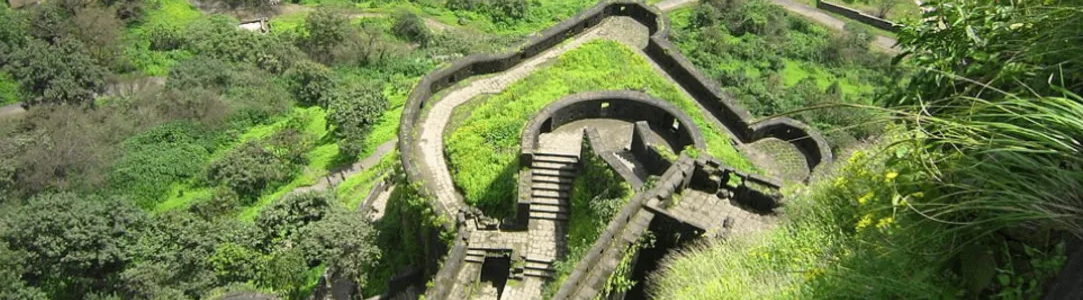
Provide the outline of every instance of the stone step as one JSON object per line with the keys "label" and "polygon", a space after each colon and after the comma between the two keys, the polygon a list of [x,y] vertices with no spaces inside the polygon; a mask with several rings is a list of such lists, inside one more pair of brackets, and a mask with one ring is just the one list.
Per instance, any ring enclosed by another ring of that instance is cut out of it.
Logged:
{"label": "stone step", "polygon": [[534,169],[543,169],[558,170],[571,171],[575,171],[577,167],[575,164],[554,163],[548,162],[544,162],[534,161],[531,167]]}
{"label": "stone step", "polygon": [[566,201],[562,200],[558,198],[546,197],[532,197],[531,202],[532,206],[536,204],[545,205],[550,205],[565,206],[567,205]]}
{"label": "stone step", "polygon": [[554,270],[551,265],[552,264],[539,262],[531,261],[526,261],[525,268],[525,270],[537,270],[550,271]]}
{"label": "stone step", "polygon": [[569,199],[570,193],[565,191],[543,190],[532,190],[531,196],[536,197],[556,198],[560,199]]}
{"label": "stone step", "polygon": [[533,190],[542,190],[565,191],[569,191],[571,188],[571,186],[566,184],[551,183],[543,182],[535,182],[530,185]]}
{"label": "stone step", "polygon": [[566,221],[568,218],[567,214],[561,213],[544,212],[536,211],[532,210],[529,215],[531,220],[532,219],[552,220],[559,221]]}
{"label": "stone step", "polygon": [[525,270],[523,274],[524,276],[537,277],[545,279],[551,278],[554,272],[555,271],[544,270],[529,269]]}
{"label": "stone step", "polygon": [[532,159],[536,162],[542,161],[543,162],[563,163],[568,164],[574,164],[578,162],[578,157],[561,156],[544,154],[540,155],[536,153]]}
{"label": "stone step", "polygon": [[467,249],[466,254],[468,256],[481,256],[483,257],[487,255],[487,253],[485,250],[477,249]]}
{"label": "stone step", "polygon": [[530,207],[531,212],[541,212],[558,213],[569,214],[569,208],[564,205],[550,205],[534,203]]}
{"label": "stone step", "polygon": [[532,176],[552,176],[563,177],[574,178],[576,174],[574,171],[564,170],[539,169],[538,169],[532,169]]}
{"label": "stone step", "polygon": [[485,259],[485,256],[475,256],[469,255],[464,258],[464,261],[468,262],[479,263],[484,263]]}
{"label": "stone step", "polygon": [[532,181],[537,182],[543,182],[563,184],[572,184],[574,181],[574,177],[564,177],[545,175],[535,175],[531,177]]}
{"label": "stone step", "polygon": [[540,148],[533,151],[535,157],[540,156],[556,156],[563,157],[574,158],[578,161],[579,155],[579,149],[575,148],[565,149],[560,149]]}

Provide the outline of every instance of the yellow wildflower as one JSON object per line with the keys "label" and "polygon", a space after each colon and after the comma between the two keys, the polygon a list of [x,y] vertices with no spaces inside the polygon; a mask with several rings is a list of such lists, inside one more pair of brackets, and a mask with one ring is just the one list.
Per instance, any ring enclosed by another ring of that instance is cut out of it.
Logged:
{"label": "yellow wildflower", "polygon": [[844,177],[839,177],[835,180],[834,185],[836,188],[840,188],[846,184],[847,182],[846,178]]}
{"label": "yellow wildflower", "polygon": [[873,215],[871,213],[863,216],[859,222],[857,224],[855,229],[860,232],[861,231],[872,224]]}
{"label": "yellow wildflower", "polygon": [[876,227],[882,230],[886,229],[894,223],[893,217],[887,217],[880,219],[877,224]]}
{"label": "yellow wildflower", "polygon": [[860,205],[864,205],[868,203],[868,201],[872,199],[874,197],[874,193],[870,191],[871,192],[868,192],[858,199],[858,201]]}
{"label": "yellow wildflower", "polygon": [[898,172],[893,171],[889,171],[885,176],[885,182],[891,182],[899,175]]}

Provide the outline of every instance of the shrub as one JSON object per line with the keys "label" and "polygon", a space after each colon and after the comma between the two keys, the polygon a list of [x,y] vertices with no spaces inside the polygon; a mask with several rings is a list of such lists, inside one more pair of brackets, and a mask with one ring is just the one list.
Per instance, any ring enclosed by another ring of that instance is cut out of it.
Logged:
{"label": "shrub", "polygon": [[184,122],[178,122],[163,125],[127,139],[124,144],[124,153],[114,167],[110,179],[110,186],[119,193],[129,195],[135,203],[144,208],[151,208],[169,190],[172,184],[181,180],[194,177],[202,171],[205,162],[209,160],[211,151],[216,147],[209,133],[201,129],[195,124]]}
{"label": "shrub", "polygon": [[396,15],[394,24],[392,30],[398,37],[417,43],[423,46],[428,46],[432,38],[428,28],[427,28],[423,19],[412,12],[404,11]]}
{"label": "shrub", "polygon": [[166,83],[166,88],[182,91],[200,88],[205,89],[220,91],[227,89],[232,86],[234,81],[232,67],[228,64],[220,60],[214,58],[203,56],[198,56],[191,59],[183,61],[170,70],[168,76]]}
{"label": "shrub", "polygon": [[23,101],[30,106],[44,103],[86,105],[92,104],[93,96],[103,89],[107,72],[105,68],[99,66],[86,50],[83,44],[77,40],[63,39],[54,44],[50,44],[37,40],[31,42],[12,56],[9,67],[10,75],[20,83]]}
{"label": "shrub", "polygon": [[157,51],[169,51],[179,49],[185,46],[188,41],[184,33],[172,27],[164,25],[156,25],[148,29],[145,34],[150,43],[150,49]]}
{"label": "shrub", "polygon": [[287,84],[287,88],[297,101],[303,105],[318,105],[326,107],[329,101],[328,99],[335,88],[334,75],[329,69],[320,64],[308,61],[300,61],[293,66],[284,74]]}
{"label": "shrub", "polygon": [[221,184],[229,188],[245,199],[255,199],[266,189],[285,182],[293,175],[293,168],[286,162],[281,160],[272,152],[267,150],[260,144],[253,142],[247,142],[211,164],[207,172],[207,179],[216,184]]}
{"label": "shrub", "polygon": [[349,157],[355,157],[362,149],[362,142],[366,137],[383,112],[388,106],[388,100],[380,90],[366,86],[354,86],[338,91],[332,100],[328,108],[329,112],[327,116],[328,124],[334,126],[333,131],[339,139],[339,146],[340,152]]}
{"label": "shrub", "polygon": [[303,228],[301,236],[303,237],[298,246],[310,262],[324,262],[332,274],[353,280],[361,284],[365,284],[367,270],[371,269],[382,254],[380,249],[376,247],[375,238],[377,233],[370,222],[359,212],[348,212],[341,208],[321,220]]}
{"label": "shrub", "polygon": [[309,224],[324,219],[332,210],[332,205],[338,205],[332,192],[310,191],[301,193],[291,193],[277,200],[269,207],[262,210],[255,220],[257,225],[264,233],[266,243],[278,243],[288,240],[297,241],[300,230]]}

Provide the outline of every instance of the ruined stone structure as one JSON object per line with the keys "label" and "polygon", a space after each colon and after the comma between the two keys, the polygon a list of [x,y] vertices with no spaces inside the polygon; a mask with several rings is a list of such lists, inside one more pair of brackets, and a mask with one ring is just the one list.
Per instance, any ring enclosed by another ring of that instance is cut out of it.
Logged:
{"label": "ruined stone structure", "polygon": [[[553,103],[538,113],[522,132],[518,200],[516,219],[502,222],[487,217],[466,205],[451,184],[442,153],[442,135],[451,111],[471,93],[497,92],[550,58],[590,38],[631,39],[623,42],[639,51],[698,104],[699,109],[732,136],[734,144],[751,143],[767,137],[786,141],[803,154],[810,170],[832,160],[827,143],[818,133],[788,117],[753,123],[748,114],[703,75],[667,40],[667,23],[655,9],[639,2],[604,2],[536,35],[510,53],[468,56],[422,78],[406,101],[399,130],[399,147],[407,180],[421,184],[419,190],[432,204],[437,212],[451,220],[444,229],[456,233],[451,249],[427,255],[446,255],[426,294],[427,299],[541,299],[541,287],[553,274],[553,262],[564,256],[571,184],[585,155],[597,155],[639,191],[608,224],[606,229],[560,287],[554,299],[591,299],[598,295],[628,249],[647,231],[657,227],[677,228],[691,236],[706,234],[717,236],[761,229],[773,223],[771,212],[779,203],[779,180],[739,172],[704,154],[695,157],[683,148],[707,149],[700,130],[683,111],[664,101],[633,91],[607,91],[571,95]],[[606,36],[606,32],[596,30],[615,20],[630,20],[645,30],[646,37]],[[631,124],[603,136],[596,127],[571,125],[592,120],[611,120]],[[471,77],[491,74],[495,75],[464,84],[469,87],[451,88]]]}

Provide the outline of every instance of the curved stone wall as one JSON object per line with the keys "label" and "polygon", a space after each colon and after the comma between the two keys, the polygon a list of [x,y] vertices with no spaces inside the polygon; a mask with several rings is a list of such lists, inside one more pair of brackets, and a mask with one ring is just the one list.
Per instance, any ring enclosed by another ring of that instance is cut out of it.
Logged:
{"label": "curved stone wall", "polygon": [[[749,113],[738,106],[714,84],[694,67],[668,40],[668,24],[655,9],[638,2],[617,1],[598,4],[534,36],[511,52],[500,54],[484,54],[468,56],[423,77],[411,93],[405,105],[399,129],[399,148],[402,152],[402,162],[410,181],[423,182],[422,192],[431,197],[434,189],[417,168],[414,159],[415,148],[414,129],[423,109],[433,95],[469,77],[503,71],[552,47],[611,16],[625,16],[630,17],[647,26],[651,34],[645,53],[731,131],[741,142],[751,142],[764,137],[773,137],[778,134],[780,139],[792,141],[807,155],[809,167],[814,167],[831,160],[831,153],[824,139],[796,120],[781,118],[770,120],[768,124],[751,124]],[[453,212],[447,211],[441,204],[434,201],[438,209],[454,219]]]}
{"label": "curved stone wall", "polygon": [[[555,46],[612,16],[630,17],[648,28],[650,35],[647,46],[642,50],[672,78],[729,130],[737,140],[746,143],[767,137],[774,137],[794,143],[806,156],[810,169],[833,159],[825,139],[798,121],[787,118],[779,118],[760,123],[753,122],[751,117],[679,52],[668,40],[668,23],[655,9],[639,2],[615,1],[600,3],[534,36],[513,51],[501,54],[470,55],[424,76],[410,94],[404,107],[398,134],[402,165],[409,182],[420,182],[419,192],[425,197],[432,199],[436,190],[426,174],[422,173],[415,161],[417,152],[415,128],[427,103],[438,93],[472,76],[502,72]],[[645,203],[664,201],[689,185],[694,167],[694,159],[683,155],[660,177],[655,188],[637,195],[609,224],[606,230],[565,282],[555,298],[563,299],[575,294],[580,287],[598,287],[612,271],[612,266],[597,262],[618,259],[623,246],[633,241],[622,237],[637,237],[645,230],[653,214],[642,208]],[[447,260],[447,264],[435,277],[431,295],[444,295],[461,263],[466,240],[461,231]],[[444,223],[445,229],[453,232],[457,224],[465,222],[463,213],[448,210],[438,201],[430,201],[440,213],[457,222]],[[692,132],[687,134],[694,144],[701,145],[702,137],[694,125],[682,113],[673,114],[682,126]],[[576,116],[570,111],[557,117],[550,117],[550,122],[561,124]],[[543,121],[534,132],[540,133],[545,126]],[[531,144],[522,149],[534,149]]]}
{"label": "curved stone wall", "polygon": [[540,134],[549,132],[565,124],[582,119],[599,118],[617,119],[630,122],[645,121],[656,131],[665,133],[672,138],[670,147],[678,152],[686,146],[693,145],[698,148],[705,149],[707,144],[699,129],[688,115],[672,104],[640,92],[626,91],[602,91],[582,93],[568,96],[548,105],[538,112],[527,124],[521,133],[520,166],[529,166],[532,162],[532,153],[536,146]]}

